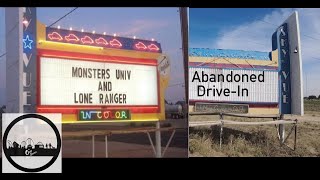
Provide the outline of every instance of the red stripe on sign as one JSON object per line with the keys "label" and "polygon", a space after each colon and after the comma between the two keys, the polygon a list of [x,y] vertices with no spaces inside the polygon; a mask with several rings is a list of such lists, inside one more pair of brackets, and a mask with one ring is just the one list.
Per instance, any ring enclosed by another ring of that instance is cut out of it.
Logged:
{"label": "red stripe on sign", "polygon": [[198,102],[199,103],[203,102],[204,103],[213,103],[230,104],[240,104],[249,105],[250,108],[276,108],[278,107],[278,103],[270,102],[246,102],[230,101],[220,101],[204,100],[197,100],[189,99],[189,105],[194,105]]}
{"label": "red stripe on sign", "polygon": [[67,52],[54,50],[43,50],[39,49],[38,52],[38,56],[45,57],[60,58],[64,58],[67,60],[80,60],[89,61],[102,62],[106,62],[122,64],[128,64],[147,65],[156,66],[157,64],[157,60],[155,59],[145,59],[128,57],[116,56],[96,55],[92,54],[78,53]]}
{"label": "red stripe on sign", "polygon": [[37,109],[37,113],[55,113],[70,114],[74,114],[78,113],[79,110],[114,110],[119,109],[123,110],[126,109],[131,111],[131,113],[159,113],[159,107],[157,106],[114,106],[110,107],[92,106],[38,106]]}

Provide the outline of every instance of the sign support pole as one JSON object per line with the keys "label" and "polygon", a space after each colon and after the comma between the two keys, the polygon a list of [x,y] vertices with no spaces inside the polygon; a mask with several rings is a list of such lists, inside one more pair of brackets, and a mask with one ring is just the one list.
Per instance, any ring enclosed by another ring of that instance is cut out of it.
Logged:
{"label": "sign support pole", "polygon": [[22,21],[24,12],[23,13],[23,8],[5,8],[5,18],[6,46],[6,113],[24,113],[23,104],[23,71],[24,67],[23,60],[23,25]]}
{"label": "sign support pole", "polygon": [[284,143],[285,135],[285,128],[283,124],[280,124],[279,127],[280,141],[282,145]]}
{"label": "sign support pole", "polygon": [[[283,124],[279,124],[279,128],[278,126],[279,130],[279,134],[281,146],[284,142],[285,138],[285,125]],[[283,114],[280,115],[280,120],[283,120],[284,118]]]}
{"label": "sign support pole", "polygon": [[161,154],[161,136],[160,125],[160,121],[157,121],[156,124],[156,128],[157,130],[155,131],[156,147],[156,156],[157,158],[161,158],[162,157]]}
{"label": "sign support pole", "polygon": [[92,158],[96,157],[95,156],[95,137],[96,136],[92,135]]}

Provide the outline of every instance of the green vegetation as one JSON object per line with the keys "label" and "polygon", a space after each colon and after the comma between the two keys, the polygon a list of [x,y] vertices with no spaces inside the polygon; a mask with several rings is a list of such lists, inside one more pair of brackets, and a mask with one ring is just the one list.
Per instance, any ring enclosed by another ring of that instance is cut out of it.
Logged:
{"label": "green vegetation", "polygon": [[320,99],[314,99],[310,100],[304,100],[304,105],[305,111],[312,111],[319,112],[320,110]]}

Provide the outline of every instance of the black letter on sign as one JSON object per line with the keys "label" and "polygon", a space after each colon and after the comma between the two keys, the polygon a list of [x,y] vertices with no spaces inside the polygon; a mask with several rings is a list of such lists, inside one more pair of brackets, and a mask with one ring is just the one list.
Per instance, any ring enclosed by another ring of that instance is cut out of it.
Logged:
{"label": "black letter on sign", "polygon": [[[192,81],[193,83],[195,79],[197,79],[200,83],[200,79],[197,71],[195,71]],[[198,77],[196,77],[196,76],[197,76]]]}
{"label": "black letter on sign", "polygon": [[77,77],[77,69],[79,68],[72,67],[72,77]]}
{"label": "black letter on sign", "polygon": [[[198,85],[198,90],[197,88],[198,96],[203,96],[204,96],[205,92],[205,87],[201,85]],[[200,88],[202,88],[202,90],[203,94],[201,95],[200,94]]]}

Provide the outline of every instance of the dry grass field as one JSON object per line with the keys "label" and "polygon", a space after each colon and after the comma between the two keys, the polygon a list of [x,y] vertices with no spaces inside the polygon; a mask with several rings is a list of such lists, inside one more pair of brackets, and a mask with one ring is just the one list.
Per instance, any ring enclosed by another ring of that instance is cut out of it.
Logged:
{"label": "dry grass field", "polygon": [[[223,129],[223,140],[221,150],[219,145],[220,126],[204,127],[198,127],[190,128],[189,133],[189,153],[190,157],[208,156],[213,157],[217,156],[234,157],[298,157],[313,156],[320,157],[320,101],[315,100],[313,101],[307,100],[309,101],[305,101],[305,116],[301,117],[297,116],[287,116],[284,118],[298,119],[297,140],[296,150],[294,151],[285,146],[281,146],[278,139],[277,128],[273,125],[246,126],[242,125],[225,125]],[[189,121],[218,120],[218,117],[208,116],[190,116]],[[270,119],[251,119],[227,117],[225,119],[237,121],[270,121]],[[286,144],[293,148],[294,137],[292,133]],[[285,126],[287,135],[292,126],[291,124]]]}

